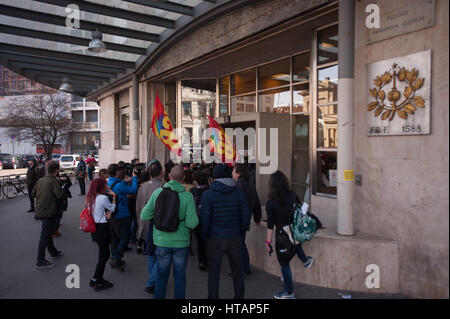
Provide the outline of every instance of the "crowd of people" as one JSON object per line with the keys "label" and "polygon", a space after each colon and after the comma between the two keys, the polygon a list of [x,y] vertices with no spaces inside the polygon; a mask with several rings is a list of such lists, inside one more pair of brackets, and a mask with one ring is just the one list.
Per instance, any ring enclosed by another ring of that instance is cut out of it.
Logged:
{"label": "crowd of people", "polygon": [[[107,263],[113,270],[126,271],[125,252],[132,250],[131,244],[135,244],[137,254],[147,255],[148,278],[144,290],[158,299],[165,298],[170,271],[173,266],[174,287],[174,299],[184,299],[186,294],[186,268],[189,256],[193,255],[192,240],[194,235],[199,271],[208,271],[208,299],[218,299],[222,258],[226,255],[231,269],[235,299],[242,299],[245,295],[244,278],[252,273],[246,242],[246,234],[249,230],[252,217],[256,225],[260,225],[262,216],[260,199],[255,187],[255,167],[251,164],[201,164],[177,165],[170,161],[163,165],[155,158],[146,167],[136,159],[129,163],[119,162],[99,171],[97,177],[93,175],[94,170],[89,170],[92,162],[80,159],[75,174],[80,187],[80,196],[85,194],[84,180],[88,177],[90,181],[85,203],[95,222],[95,231],[91,235],[98,248],[98,260],[89,285],[97,291],[112,288],[113,284],[103,277]],[[42,221],[41,236],[38,249],[37,268],[50,268],[55,265],[44,257],[46,248],[52,258],[58,258],[63,253],[55,248],[53,238],[58,229],[62,213],[67,207],[67,200],[70,196],[70,178],[60,175],[58,164],[50,160],[45,163],[45,175],[40,177],[35,162],[31,163],[28,170],[31,210],[36,212],[36,218]],[[297,196],[290,188],[288,179],[280,170],[271,175],[269,183],[269,199],[266,204],[267,218],[267,253],[272,251],[272,230],[274,226],[278,229],[290,223],[290,214],[294,202],[300,202]],[[280,262],[284,285],[283,291],[273,296],[278,299],[295,299],[291,270],[289,264]],[[307,269],[312,266],[313,258],[304,254],[300,243],[295,248],[299,258]]]}

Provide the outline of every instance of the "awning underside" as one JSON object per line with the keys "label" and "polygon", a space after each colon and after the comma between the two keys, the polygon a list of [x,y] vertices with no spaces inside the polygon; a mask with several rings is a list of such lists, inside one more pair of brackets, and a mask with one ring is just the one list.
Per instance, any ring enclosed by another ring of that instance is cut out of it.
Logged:
{"label": "awning underside", "polygon": [[[28,78],[58,90],[63,78],[68,77],[75,94],[84,96],[132,72],[167,39],[199,17],[231,0],[172,0],[168,1],[130,0],[125,1],[113,0],[14,0],[0,0],[0,63],[15,72]],[[95,53],[87,50],[92,37],[91,33],[96,30],[103,31],[103,41],[109,51],[103,53]],[[68,5],[77,5],[80,10],[79,28],[66,27],[67,15],[74,13],[66,10]]]}

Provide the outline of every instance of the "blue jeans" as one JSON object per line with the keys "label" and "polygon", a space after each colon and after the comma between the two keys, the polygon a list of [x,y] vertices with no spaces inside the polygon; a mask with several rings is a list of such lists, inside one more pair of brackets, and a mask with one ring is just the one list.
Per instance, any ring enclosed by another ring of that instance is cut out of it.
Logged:
{"label": "blue jeans", "polygon": [[186,283],[186,269],[189,252],[189,247],[181,248],[173,248],[156,246],[155,253],[157,261],[157,276],[155,290],[155,299],[164,299],[166,295],[167,285],[168,280],[172,264],[173,264],[174,288],[174,299],[185,299]]}
{"label": "blue jeans", "polygon": [[[286,265],[281,267],[281,271],[283,276],[284,282],[284,290],[290,294],[293,293],[294,289],[293,285],[292,274],[291,269],[289,264]],[[300,260],[304,263],[308,260],[303,250],[301,245],[297,245],[297,255]]]}
{"label": "blue jeans", "polygon": [[92,181],[93,179],[93,172],[95,170],[89,167],[88,168],[88,175],[89,181]]}
{"label": "blue jeans", "polygon": [[152,256],[148,256],[148,265],[149,279],[146,284],[146,287],[151,287],[156,286],[157,270],[158,269],[157,265],[156,256],[154,255]]}
{"label": "blue jeans", "polygon": [[128,217],[121,219],[118,220],[120,229],[120,239],[118,243],[115,247],[111,244],[111,251],[112,259],[118,260],[122,258],[123,256],[123,252],[124,248],[128,246],[129,238],[130,223],[130,219],[131,218]]}

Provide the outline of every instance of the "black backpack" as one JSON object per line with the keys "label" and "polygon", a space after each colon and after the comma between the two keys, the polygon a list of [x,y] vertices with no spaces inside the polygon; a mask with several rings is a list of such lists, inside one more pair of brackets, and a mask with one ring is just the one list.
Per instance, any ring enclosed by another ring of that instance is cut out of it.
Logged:
{"label": "black backpack", "polygon": [[177,230],[180,222],[179,217],[179,207],[180,205],[178,193],[167,187],[163,187],[161,192],[156,200],[155,206],[154,217],[154,224],[156,228],[161,231],[168,232],[173,232]]}

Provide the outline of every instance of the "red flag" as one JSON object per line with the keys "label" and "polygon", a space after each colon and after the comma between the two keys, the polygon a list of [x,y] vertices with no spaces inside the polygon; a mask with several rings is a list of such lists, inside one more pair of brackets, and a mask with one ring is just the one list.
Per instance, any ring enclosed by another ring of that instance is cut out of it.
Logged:
{"label": "red flag", "polygon": [[232,162],[233,164],[236,159],[236,153],[235,146],[232,140],[226,134],[224,130],[212,117],[208,116],[209,120],[210,132],[210,140],[209,138],[210,151],[222,156],[222,162],[227,163],[230,167]]}
{"label": "red flag", "polygon": [[172,125],[168,116],[159,98],[158,93],[156,93],[155,104],[151,126],[154,133],[165,145],[170,151],[176,154],[181,157],[181,149],[174,133]]}

